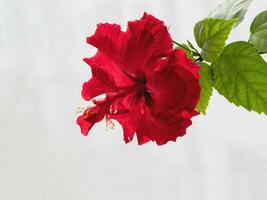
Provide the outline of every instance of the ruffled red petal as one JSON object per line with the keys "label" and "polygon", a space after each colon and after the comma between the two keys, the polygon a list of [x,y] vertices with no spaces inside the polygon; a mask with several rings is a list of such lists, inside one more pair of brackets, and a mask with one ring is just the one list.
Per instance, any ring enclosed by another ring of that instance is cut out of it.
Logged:
{"label": "ruffled red petal", "polygon": [[194,114],[188,113],[185,115],[181,113],[174,112],[170,113],[171,112],[163,113],[156,113],[154,110],[150,109],[146,109],[146,111],[141,120],[138,128],[136,132],[139,146],[140,145],[145,143],[149,140],[154,141],[159,145],[162,145],[167,143],[169,141],[176,141],[177,137],[179,137],[183,136],[186,132],[186,130],[191,124],[192,123],[190,119],[193,115]]}
{"label": "ruffled red petal", "polygon": [[95,123],[88,121],[85,120],[84,116],[79,116],[76,121],[76,123],[80,126],[81,132],[83,135],[87,136],[88,134],[88,133],[92,127]]}
{"label": "ruffled red petal", "polygon": [[113,90],[105,85],[104,85],[97,79],[93,77],[89,80],[90,81],[85,82],[82,87],[82,91],[81,93],[83,98],[87,101],[91,100],[93,98],[102,94],[104,94]]}
{"label": "ruffled red petal", "polygon": [[95,123],[99,122],[100,121],[104,118],[108,111],[109,107],[109,103],[107,99],[104,99],[104,100],[96,102],[94,107],[87,108],[82,115],[77,118],[76,123],[80,126],[82,134],[86,136]]}
{"label": "ruffled red petal", "polygon": [[161,61],[156,70],[152,74],[148,76],[147,81],[147,88],[150,92],[151,97],[153,101],[153,108],[158,112],[163,112],[171,109],[175,109],[179,112],[180,109],[180,112],[187,109],[190,113],[194,110],[198,101],[200,92],[200,87],[198,83],[198,73],[199,67],[194,63],[190,60],[186,58],[186,56],[184,52],[180,50],[174,50],[167,59]]}
{"label": "ruffled red petal", "polygon": [[87,82],[85,82],[83,86],[82,95],[85,100],[89,100],[101,94],[103,94],[116,91],[122,88],[124,88],[133,84],[133,81],[130,80],[113,61],[103,53],[99,51],[98,51],[96,55],[93,57],[89,58],[85,58],[84,60],[91,68],[92,73],[93,77]]}
{"label": "ruffled red petal", "polygon": [[[183,78],[186,83],[187,87],[187,93],[182,103],[180,104],[185,108],[183,109],[189,112],[193,112],[199,100],[200,92],[201,88],[199,84],[199,72],[200,66],[195,63],[191,60],[187,58],[186,54],[183,50],[179,49],[178,50],[174,50],[170,57],[170,62],[179,64],[178,65],[177,69],[176,67],[176,72],[179,76]],[[189,77],[189,73],[193,74],[194,77],[190,76]]]}
{"label": "ruffled red petal", "polygon": [[94,46],[112,60],[120,67],[123,72],[133,79],[140,75],[140,73],[148,72],[152,70],[155,62],[159,58],[167,56],[172,49],[172,40],[164,23],[151,15],[144,13],[143,17],[139,20],[128,22],[128,28],[126,32],[121,31],[121,27],[116,24],[98,24],[97,29],[92,36],[87,38],[88,43]]}
{"label": "ruffled red petal", "polygon": [[160,58],[167,56],[172,49],[172,45],[173,46],[171,37],[164,23],[153,16],[146,13],[144,13],[143,17],[139,20],[128,22],[128,28],[126,33],[128,40],[125,49],[123,53],[123,64],[129,73],[140,75],[137,73],[147,73],[153,70],[154,63]]}
{"label": "ruffled red petal", "polygon": [[87,43],[88,43],[96,47],[96,48],[107,56],[116,63],[120,62],[122,50],[124,49],[125,44],[126,40],[126,36],[124,32],[121,31],[121,29],[120,25],[107,23],[103,24],[102,23],[97,25],[97,29],[93,35],[87,38]]}
{"label": "ruffled red petal", "polygon": [[119,122],[123,128],[124,135],[124,139],[125,143],[132,141],[134,135],[140,123],[140,121],[144,112],[144,109],[145,105],[143,100],[139,98],[139,94],[135,93],[132,93],[117,101],[113,102],[112,107],[112,109],[116,110],[116,114],[112,116],[111,117]]}
{"label": "ruffled red petal", "polygon": [[197,65],[197,63],[192,62],[192,60],[187,58],[186,53],[181,49],[175,49],[170,56],[171,63],[172,62],[176,62],[179,66],[184,68],[190,72],[194,75],[196,79],[199,79],[199,65]]}

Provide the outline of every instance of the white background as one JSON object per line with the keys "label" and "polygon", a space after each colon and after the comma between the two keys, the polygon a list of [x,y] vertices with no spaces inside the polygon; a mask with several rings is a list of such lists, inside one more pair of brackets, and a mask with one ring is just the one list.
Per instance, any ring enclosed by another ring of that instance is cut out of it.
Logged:
{"label": "white background", "polygon": [[[192,28],[196,22],[207,16],[208,12],[219,4],[222,0],[155,0],[151,1],[137,0],[81,0],[77,1],[63,0],[0,0],[0,168],[0,199],[7,200],[146,200],[238,200],[267,200],[267,117],[235,107],[215,92],[211,100],[207,116],[198,116],[194,118],[194,124],[188,130],[187,135],[175,142],[159,147],[154,143],[138,146],[136,140],[126,146],[123,142],[121,128],[117,123],[114,130],[106,131],[104,122],[95,125],[88,137],[82,136],[76,122],[76,107],[86,105],[80,96],[81,84],[90,78],[90,68],[82,61],[82,57],[94,55],[95,49],[85,43],[85,38],[94,32],[96,24],[100,22],[113,22],[125,25],[127,21],[139,18],[146,11],[165,21],[166,25],[171,25],[170,31],[173,38],[178,41],[193,40]],[[229,41],[248,39],[249,25],[256,14],[267,8],[267,0],[254,0],[244,22],[234,30]]]}

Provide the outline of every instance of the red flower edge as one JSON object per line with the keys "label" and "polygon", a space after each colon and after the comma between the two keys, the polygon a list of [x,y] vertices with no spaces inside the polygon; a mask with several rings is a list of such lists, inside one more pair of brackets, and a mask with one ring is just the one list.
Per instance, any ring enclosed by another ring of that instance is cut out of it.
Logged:
{"label": "red flower edge", "polygon": [[[120,26],[115,24],[98,24],[96,31],[92,36],[87,38],[87,42],[98,49],[96,55],[90,58],[85,58],[84,61],[91,67],[92,77],[88,81],[83,84],[82,92],[82,96],[85,100],[94,102],[94,106],[86,109],[82,115],[77,118],[77,122],[80,127],[83,134],[87,135],[93,125],[106,117],[108,120],[115,119],[122,125],[124,134],[124,141],[127,143],[131,141],[136,133],[138,144],[143,144],[149,141],[155,141],[158,145],[162,145],[170,141],[176,141],[177,137],[182,136],[186,133],[186,129],[191,125],[191,118],[199,113],[195,109],[198,102],[200,93],[199,78],[199,66],[186,57],[186,53],[179,49],[174,51],[172,48],[172,40],[164,23],[151,15],[144,13],[143,17],[139,20],[128,22],[128,27],[125,32],[121,31]],[[94,98],[104,94],[105,98],[101,100],[97,100]]]}

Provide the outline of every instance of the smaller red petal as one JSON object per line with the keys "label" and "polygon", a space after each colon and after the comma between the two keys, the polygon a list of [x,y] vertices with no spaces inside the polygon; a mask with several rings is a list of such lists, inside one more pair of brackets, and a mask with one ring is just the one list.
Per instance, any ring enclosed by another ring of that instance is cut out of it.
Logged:
{"label": "smaller red petal", "polygon": [[91,36],[87,38],[87,43],[88,43],[94,46],[100,51],[110,58],[111,59],[116,63],[118,63],[120,59],[120,55],[124,46],[126,41],[125,34],[125,33],[121,31],[121,29],[120,25],[114,24],[105,23],[105,24],[100,23],[99,25],[98,23],[95,33]]}
{"label": "smaller red petal", "polygon": [[137,98],[137,94],[133,93],[133,94],[128,95],[125,97],[116,101],[112,104],[112,109],[116,110],[116,114],[112,116],[111,117],[119,122],[123,128],[124,138],[125,143],[127,143],[133,140],[134,135],[139,125],[140,121],[142,118],[143,111],[144,107],[144,102],[141,100]]}
{"label": "smaller red petal", "polygon": [[87,82],[83,85],[82,95],[85,100],[89,100],[99,95],[108,93],[120,90],[122,88],[128,87],[128,86],[133,84],[133,81],[127,77],[115,63],[110,59],[102,53],[98,51],[95,56],[94,56],[90,58],[84,58],[84,60],[91,68],[92,73],[93,77]]}
{"label": "smaller red petal", "polygon": [[197,79],[199,79],[199,70],[200,68],[198,64],[193,62],[192,60],[187,58],[186,53],[181,49],[177,49],[175,50],[174,50],[170,57],[171,62],[175,62],[180,64],[179,65],[191,72],[195,77]]}
{"label": "smaller red petal", "polygon": [[109,105],[110,105],[108,100],[106,97],[106,99],[99,101],[95,101],[95,106],[93,107],[91,107],[85,110],[83,114],[77,118],[77,123],[80,127],[83,134],[83,135],[87,135],[90,130],[93,126],[94,124],[100,121],[104,118],[106,114],[108,114],[109,109]]}
{"label": "smaller red petal", "polygon": [[138,145],[142,145],[152,140],[145,135],[140,133],[136,135],[138,136],[137,137]]}
{"label": "smaller red petal", "polygon": [[183,112],[181,113],[175,111],[166,113],[155,113],[155,111],[151,109],[146,109],[146,111],[142,118],[141,122],[136,132],[139,144],[143,144],[143,139],[145,138],[149,138],[149,140],[155,141],[158,145],[162,145],[167,143],[169,141],[176,141],[177,137],[181,137],[186,134],[186,130],[192,123],[192,122],[190,118],[192,117],[194,113]]}
{"label": "smaller red petal", "polygon": [[117,87],[113,77],[111,73],[112,73],[111,70],[107,70],[110,68],[112,68],[112,63],[105,60],[104,56],[99,56],[97,55],[91,58],[85,58],[83,59],[87,64],[91,66],[91,69],[93,77],[99,81],[104,86],[111,89],[116,89]]}
{"label": "smaller red petal", "polygon": [[93,77],[88,81],[83,84],[82,89],[82,97],[87,101],[91,100],[93,98],[102,94],[105,94],[112,91],[110,88],[105,85],[104,85],[99,81],[95,78]]}
{"label": "smaller red petal", "polygon": [[80,126],[81,132],[85,137],[86,135],[87,137],[88,133],[94,124],[95,123],[89,122],[91,121],[86,121],[84,117],[85,116],[79,116],[76,121],[76,123]]}
{"label": "smaller red petal", "polygon": [[85,58],[84,61],[90,66],[92,71],[92,75],[102,82],[107,85],[111,84],[113,88],[121,87],[125,87],[133,83],[132,81],[118,65],[114,61],[104,54],[99,51],[98,51],[95,56],[94,56],[90,58]]}

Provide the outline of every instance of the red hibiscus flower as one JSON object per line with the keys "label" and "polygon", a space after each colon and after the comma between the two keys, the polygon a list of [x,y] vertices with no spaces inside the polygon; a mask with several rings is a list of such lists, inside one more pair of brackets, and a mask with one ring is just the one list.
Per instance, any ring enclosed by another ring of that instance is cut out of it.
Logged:
{"label": "red hibiscus flower", "polygon": [[[199,113],[195,109],[199,99],[200,91],[198,69],[198,65],[189,60],[182,50],[172,50],[172,40],[164,23],[151,15],[145,13],[141,19],[136,21],[128,22],[128,27],[125,32],[121,31],[120,26],[115,24],[98,24],[96,31],[92,36],[87,38],[87,42],[98,49],[96,55],[90,58],[85,58],[84,61],[91,67],[92,77],[89,81],[83,84],[82,92],[82,96],[85,100],[94,102],[94,106],[86,109],[82,115],[78,117],[77,122],[81,128],[81,132],[86,135],[95,123],[100,121],[104,118],[117,120],[122,125],[124,134],[124,141],[128,144],[136,133],[138,144],[143,144],[149,141],[155,141],[158,145],[162,145],[170,141],[176,141],[177,136],[183,136],[186,132],[186,128],[191,125],[191,117]],[[105,94],[105,99],[96,100],[95,97]]]}

